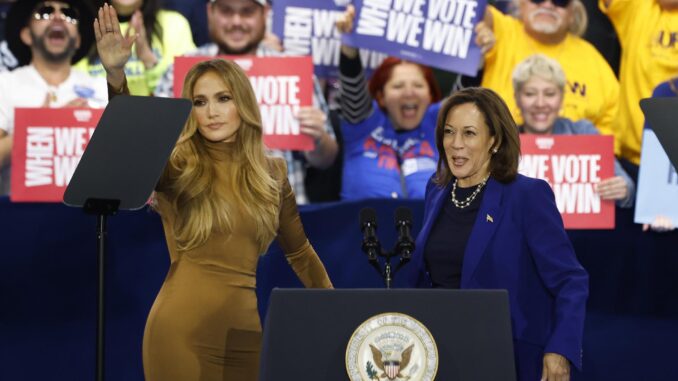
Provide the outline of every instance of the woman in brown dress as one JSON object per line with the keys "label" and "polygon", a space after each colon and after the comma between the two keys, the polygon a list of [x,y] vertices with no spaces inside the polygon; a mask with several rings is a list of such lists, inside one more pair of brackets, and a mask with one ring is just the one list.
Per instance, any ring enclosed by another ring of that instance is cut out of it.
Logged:
{"label": "woman in brown dress", "polygon": [[[155,207],[161,216],[171,261],[169,272],[148,317],[143,344],[143,360],[146,380],[257,380],[261,332],[255,289],[257,260],[276,236],[292,268],[306,287],[331,288],[331,283],[321,262],[305,236],[293,193],[287,179],[285,160],[265,157],[260,112],[250,82],[242,70],[232,62],[216,59],[196,64],[186,76],[182,96],[193,101],[193,109],[156,188]],[[98,50],[107,73],[110,95],[127,92],[123,68],[134,38],[121,35],[113,7],[103,6],[94,25]]]}

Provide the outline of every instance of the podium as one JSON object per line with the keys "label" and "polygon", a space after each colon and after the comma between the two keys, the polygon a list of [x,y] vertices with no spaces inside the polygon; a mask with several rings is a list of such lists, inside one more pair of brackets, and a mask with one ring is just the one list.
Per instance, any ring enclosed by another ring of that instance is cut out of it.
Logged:
{"label": "podium", "polygon": [[304,289],[273,289],[265,322],[260,368],[260,381],[287,380],[304,380],[345,381],[350,379],[347,370],[347,348],[355,337],[356,330],[367,320],[384,313],[404,314],[422,323],[434,339],[438,357],[435,380],[514,381],[516,377],[513,356],[513,345],[507,292],[503,290],[374,289],[311,290]]}

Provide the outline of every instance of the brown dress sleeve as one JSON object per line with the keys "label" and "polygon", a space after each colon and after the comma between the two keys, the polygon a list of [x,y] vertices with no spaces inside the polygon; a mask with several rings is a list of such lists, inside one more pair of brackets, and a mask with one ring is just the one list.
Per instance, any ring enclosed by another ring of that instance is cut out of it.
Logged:
{"label": "brown dress sleeve", "polygon": [[108,97],[108,101],[112,100],[115,97],[119,95],[130,95],[130,92],[128,87],[127,78],[125,77],[123,85],[120,89],[116,89],[112,87],[110,83],[107,82]]}
{"label": "brown dress sleeve", "polygon": [[287,178],[286,162],[282,159],[275,159],[274,164],[275,176],[282,185],[281,192],[281,206],[279,220],[279,228],[277,240],[283,251],[288,262],[306,288],[334,288],[324,267],[317,254],[306,237],[298,211],[294,194]]}

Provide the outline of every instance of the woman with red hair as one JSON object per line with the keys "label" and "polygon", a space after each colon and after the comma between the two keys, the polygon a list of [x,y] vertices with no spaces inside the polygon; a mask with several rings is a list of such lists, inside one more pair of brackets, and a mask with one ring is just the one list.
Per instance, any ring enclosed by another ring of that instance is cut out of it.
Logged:
{"label": "woman with red hair", "polygon": [[[342,199],[385,198],[424,198],[426,183],[435,171],[438,158],[435,148],[435,126],[441,95],[430,68],[393,57],[387,58],[375,71],[367,87],[361,61],[356,48],[342,44],[340,62],[340,103],[342,107],[342,130],[344,141],[344,163],[341,195]],[[343,18],[336,23],[340,33],[347,33],[352,29],[354,10],[350,5]]]}

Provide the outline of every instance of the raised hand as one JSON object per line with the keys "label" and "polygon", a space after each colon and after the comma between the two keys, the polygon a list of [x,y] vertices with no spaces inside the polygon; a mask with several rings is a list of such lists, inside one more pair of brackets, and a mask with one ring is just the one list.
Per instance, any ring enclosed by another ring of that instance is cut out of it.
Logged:
{"label": "raised hand", "polygon": [[474,30],[476,34],[475,42],[477,46],[479,46],[483,55],[495,46],[496,40],[492,29],[486,21],[481,21],[475,26]]}
{"label": "raised hand", "polygon": [[602,180],[596,185],[596,189],[602,200],[624,200],[628,195],[628,189],[627,184],[623,177],[619,176],[616,176]]}
{"label": "raised hand", "polygon": [[[337,18],[335,25],[338,31],[342,34],[346,34],[351,32],[353,28],[355,16],[355,9],[353,5],[348,5],[346,9],[342,15]],[[357,49],[341,43],[341,50],[343,54],[350,58],[355,58],[358,53]]]}
{"label": "raised hand", "polygon": [[131,49],[137,35],[130,36],[129,29],[125,36],[122,35],[116,11],[112,6],[106,4],[99,8],[97,17],[94,22],[94,31],[97,50],[103,66],[107,74],[107,79],[110,84],[116,88],[122,86],[125,80],[124,73],[124,67],[131,55]]}
{"label": "raised hand", "polygon": [[[150,69],[156,65],[158,60],[149,44],[143,19],[143,16],[140,10],[135,10],[130,21],[131,26],[135,31],[137,35],[135,47],[135,51],[138,58],[143,62],[146,69]],[[129,28],[127,34],[129,34]]]}
{"label": "raised hand", "polygon": [[342,34],[350,33],[353,28],[354,21],[355,15],[355,10],[354,6],[349,4],[343,14],[336,19],[335,24],[338,31]]}

